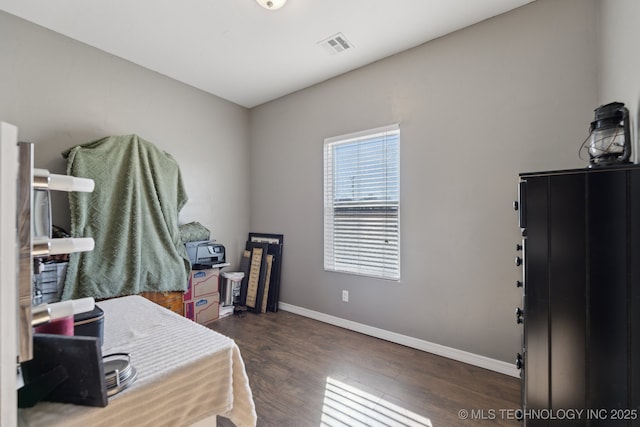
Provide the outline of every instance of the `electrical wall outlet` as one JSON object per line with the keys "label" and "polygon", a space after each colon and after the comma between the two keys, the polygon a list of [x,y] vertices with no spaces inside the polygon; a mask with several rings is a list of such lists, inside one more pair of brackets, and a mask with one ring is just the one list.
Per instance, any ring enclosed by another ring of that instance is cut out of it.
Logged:
{"label": "electrical wall outlet", "polygon": [[349,300],[349,291],[347,290],[342,290],[342,301],[344,302],[348,302]]}

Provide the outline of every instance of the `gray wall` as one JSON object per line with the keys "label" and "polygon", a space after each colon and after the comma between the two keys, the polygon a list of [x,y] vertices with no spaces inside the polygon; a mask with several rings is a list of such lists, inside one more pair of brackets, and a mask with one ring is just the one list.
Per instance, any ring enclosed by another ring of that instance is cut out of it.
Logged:
{"label": "gray wall", "polygon": [[640,124],[640,56],[638,52],[638,42],[640,38],[640,28],[637,21],[640,16],[640,3],[636,0],[602,0],[600,4],[599,22],[600,30],[600,42],[599,103],[604,104],[615,101],[624,102],[631,112],[633,135],[631,140],[635,139],[635,146],[632,151],[636,163],[640,162],[640,145],[637,138]]}
{"label": "gray wall", "polygon": [[[198,220],[212,230],[214,237],[225,244],[235,265],[248,230],[285,234],[285,255],[281,299],[285,302],[406,335],[510,362],[520,343],[520,329],[515,325],[513,311],[520,302],[520,293],[513,285],[520,271],[512,263],[519,234],[511,203],[516,197],[517,172],[583,166],[576,154],[597,103],[596,0],[539,0],[520,9],[254,109],[247,110],[54,33],[0,12],[0,118],[19,126],[21,139],[36,142],[36,166],[63,173],[62,149],[111,134],[136,133],[172,154],[181,166],[190,200],[181,215],[182,222]],[[399,284],[322,271],[322,144],[324,137],[400,122],[402,134],[402,279]],[[340,302],[340,290],[350,290],[351,303]],[[56,220],[66,215],[61,201]]]}
{"label": "gray wall", "polygon": [[[180,216],[181,222],[198,221],[210,229],[213,237],[226,245],[233,263],[237,263],[249,230],[248,161],[249,139],[249,113],[246,109],[206,93],[0,11],[0,119],[19,126],[19,139],[36,143],[35,165],[57,173],[65,173],[66,161],[59,155],[64,149],[109,135],[136,133],[171,154],[180,166],[189,199]],[[68,227],[68,207],[65,196],[57,196],[54,202],[54,223]]]}
{"label": "gray wall", "polygon": [[[521,303],[521,292],[513,286],[520,273],[513,263],[520,234],[511,204],[515,198],[518,172],[585,166],[577,154],[597,102],[596,1],[570,0],[540,0],[522,8],[253,109],[251,113],[251,230],[285,234],[285,249],[280,301],[405,335],[509,362],[520,346],[520,329],[515,323],[514,308]],[[323,203],[322,152],[323,138],[399,122],[401,130],[401,279],[399,283],[323,271]],[[341,303],[341,289],[350,290],[350,303]]]}

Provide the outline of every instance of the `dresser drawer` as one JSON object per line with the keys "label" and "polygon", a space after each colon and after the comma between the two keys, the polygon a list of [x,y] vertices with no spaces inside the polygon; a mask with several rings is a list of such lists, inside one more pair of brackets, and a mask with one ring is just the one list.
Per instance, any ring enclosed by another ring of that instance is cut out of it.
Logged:
{"label": "dresser drawer", "polygon": [[173,291],[171,292],[141,292],[140,295],[145,298],[170,310],[173,311],[182,316],[184,315],[183,308],[183,292],[177,291]]}

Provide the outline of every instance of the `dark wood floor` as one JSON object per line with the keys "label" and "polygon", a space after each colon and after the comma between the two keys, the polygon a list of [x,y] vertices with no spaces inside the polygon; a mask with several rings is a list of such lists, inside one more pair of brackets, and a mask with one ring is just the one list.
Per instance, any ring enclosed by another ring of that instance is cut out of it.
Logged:
{"label": "dark wood floor", "polygon": [[[234,339],[239,347],[245,363],[256,406],[259,426],[296,426],[387,425],[444,427],[449,426],[495,425],[516,426],[521,424],[514,419],[514,411],[519,407],[520,389],[517,379],[323,323],[287,312],[236,315],[219,320],[207,326]],[[225,419],[219,419],[219,427],[232,425]],[[469,418],[464,420],[465,410]]]}

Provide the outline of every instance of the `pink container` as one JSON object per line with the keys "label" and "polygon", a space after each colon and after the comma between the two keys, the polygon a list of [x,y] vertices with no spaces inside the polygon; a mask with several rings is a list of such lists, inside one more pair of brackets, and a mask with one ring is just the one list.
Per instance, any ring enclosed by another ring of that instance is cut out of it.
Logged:
{"label": "pink container", "polygon": [[74,336],[74,316],[69,316],[63,318],[57,319],[45,324],[38,326],[34,329],[36,333],[53,334],[72,336]]}

